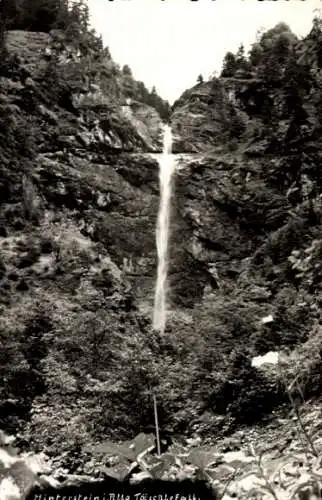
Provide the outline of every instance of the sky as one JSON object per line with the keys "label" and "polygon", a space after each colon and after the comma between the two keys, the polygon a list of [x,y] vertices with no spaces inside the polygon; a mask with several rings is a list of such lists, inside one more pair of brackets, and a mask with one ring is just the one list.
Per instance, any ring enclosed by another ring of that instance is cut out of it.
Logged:
{"label": "sky", "polygon": [[171,103],[181,95],[183,91],[196,84],[199,73],[207,80],[214,72],[220,73],[224,56],[227,51],[236,52],[242,42],[247,51],[255,40],[259,29],[269,29],[282,21],[287,23],[297,36],[305,36],[311,28],[315,9],[322,9],[322,0],[194,0],[88,0],[91,16],[91,23],[97,32],[103,36],[104,45],[108,46],[114,60],[121,66],[127,64],[131,67],[134,78],[143,81],[149,89],[154,85],[160,95]]}

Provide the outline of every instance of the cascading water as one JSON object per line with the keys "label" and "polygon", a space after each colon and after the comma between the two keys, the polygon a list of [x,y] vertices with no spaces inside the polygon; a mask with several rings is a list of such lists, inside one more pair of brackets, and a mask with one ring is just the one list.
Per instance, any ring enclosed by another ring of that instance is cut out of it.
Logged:
{"label": "cascading water", "polygon": [[168,253],[169,228],[170,218],[171,185],[172,175],[174,171],[174,161],[172,153],[172,132],[170,126],[164,125],[163,148],[163,152],[159,162],[160,199],[158,218],[156,232],[156,240],[158,260],[157,279],[155,291],[155,295],[153,319],[153,325],[154,329],[164,333],[166,322],[166,306]]}

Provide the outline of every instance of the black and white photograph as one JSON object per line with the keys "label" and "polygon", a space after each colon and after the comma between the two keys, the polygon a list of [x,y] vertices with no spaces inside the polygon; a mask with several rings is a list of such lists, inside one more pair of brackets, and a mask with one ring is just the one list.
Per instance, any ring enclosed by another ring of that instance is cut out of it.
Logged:
{"label": "black and white photograph", "polygon": [[322,493],[322,0],[0,0],[0,500],[318,500]]}

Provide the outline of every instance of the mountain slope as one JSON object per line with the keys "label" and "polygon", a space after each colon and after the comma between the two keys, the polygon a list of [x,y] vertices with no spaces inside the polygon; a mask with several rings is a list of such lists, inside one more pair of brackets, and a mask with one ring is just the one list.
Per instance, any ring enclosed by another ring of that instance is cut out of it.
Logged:
{"label": "mountain slope", "polygon": [[[170,435],[225,436],[238,427],[274,417],[273,411],[289,404],[285,386],[300,379],[300,390],[306,398],[320,395],[321,377],[320,337],[321,265],[320,91],[319,28],[316,24],[306,40],[293,42],[277,76],[269,72],[272,54],[262,41],[264,55],[230,75],[188,89],[174,106],[172,118],[176,152],[190,153],[179,155],[172,202],[169,279],[169,322],[164,337],[153,331],[150,322],[156,263],[154,234],[159,198],[157,157],[160,147],[161,120],[156,111],[144,103],[142,88],[124,68],[121,72],[108,53],[90,39],[87,45],[71,40],[61,28],[44,33],[16,30],[7,32],[7,55],[1,66],[0,205],[1,299],[1,426],[13,432],[20,430],[21,445],[59,457],[59,463],[73,472],[81,470],[88,459],[87,446],[109,438],[126,438],[151,428],[154,421],[152,395],[157,395],[160,428]],[[250,365],[253,356],[277,349],[284,351],[283,379],[279,371],[261,371]]]}
{"label": "mountain slope", "polygon": [[[61,29],[48,32],[17,31],[6,32],[6,56],[1,65],[0,99],[1,117],[0,153],[1,163],[0,247],[1,259],[1,387],[0,391],[1,427],[15,432],[30,420],[30,439],[37,448],[51,447],[55,436],[54,449],[70,451],[82,441],[89,442],[95,434],[124,435],[139,427],[145,419],[153,419],[148,410],[146,414],[126,418],[127,409],[137,400],[137,386],[128,377],[151,356],[148,345],[142,349],[147,337],[148,319],[142,316],[135,302],[137,283],[131,265],[135,256],[149,250],[149,262],[144,265],[154,274],[155,265],[154,230],[158,202],[157,163],[149,153],[160,151],[161,119],[155,109],[128,95],[129,83],[135,88],[135,79],[123,75],[106,50],[89,45],[83,52]],[[75,428],[64,445],[67,421],[71,419]],[[152,187],[143,191],[141,184]],[[151,279],[147,286],[151,293]]]}
{"label": "mountain slope", "polygon": [[[184,302],[194,305],[190,327],[182,326],[188,336],[200,335],[207,340],[207,355],[201,350],[199,366],[206,365],[199,381],[208,376],[214,386],[204,399],[205,407],[226,415],[235,415],[239,421],[253,419],[251,408],[258,407],[265,413],[284,400],[276,383],[274,395],[268,387],[261,389],[265,401],[258,401],[257,381],[253,380],[253,390],[246,389],[245,379],[252,380],[251,357],[280,349],[287,356],[300,351],[298,363],[288,373],[291,382],[298,376],[301,382],[297,389],[307,398],[319,396],[321,379],[316,375],[321,366],[319,335],[321,319],[321,178],[320,174],[321,154],[321,22],[315,18],[310,34],[302,40],[298,40],[283,23],[263,34],[246,58],[242,50],[226,57],[222,76],[197,85],[185,92],[174,104],[171,121],[175,136],[174,151],[191,153],[183,156],[176,178],[176,213],[175,228],[184,227],[183,236],[173,235],[173,260],[181,252],[180,290],[187,290]],[[175,295],[176,274],[173,268],[170,274]],[[216,374],[217,370],[225,375],[220,383]],[[317,347],[308,353],[306,342]],[[283,394],[284,380],[280,380]],[[174,332],[181,328],[177,323]]]}

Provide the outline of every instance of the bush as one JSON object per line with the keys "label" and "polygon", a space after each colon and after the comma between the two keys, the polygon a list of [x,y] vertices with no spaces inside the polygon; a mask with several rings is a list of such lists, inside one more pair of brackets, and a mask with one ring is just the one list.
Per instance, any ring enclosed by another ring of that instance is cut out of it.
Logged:
{"label": "bush", "polygon": [[236,115],[231,118],[229,135],[229,139],[240,139],[246,130],[247,129],[245,121],[240,114],[236,113]]}
{"label": "bush", "polygon": [[281,360],[281,372],[283,375],[283,379],[290,391],[294,396],[307,398],[320,397],[322,388],[322,326],[316,323],[312,328],[307,341],[290,352],[284,354]]}
{"label": "bush", "polygon": [[305,219],[292,217],[280,228],[270,234],[267,240],[256,252],[253,257],[255,265],[261,263],[264,256],[271,258],[273,264],[277,264],[283,262],[289,270],[291,265],[287,265],[287,257],[291,254],[292,250],[299,247],[307,231],[307,222]]}
{"label": "bush", "polygon": [[242,424],[250,425],[261,420],[264,417],[268,415],[276,408],[287,401],[287,399],[283,385],[276,383],[276,380],[270,380],[263,374],[251,366],[251,360],[250,355],[246,356],[242,353],[234,352],[231,361],[230,369],[220,387],[210,396],[208,404],[215,412],[222,413],[233,418],[235,425]]}
{"label": "bush", "polygon": [[25,325],[21,325],[18,321],[9,320],[6,316],[2,321],[0,325],[0,339],[2,347],[0,354],[0,389],[1,425],[5,428],[13,430],[20,425],[22,420],[27,419],[34,398],[45,391],[44,381],[41,370],[40,363],[41,359],[46,355],[47,349],[43,336],[51,327],[51,323],[46,314],[40,311],[31,311],[30,317],[26,319]]}

